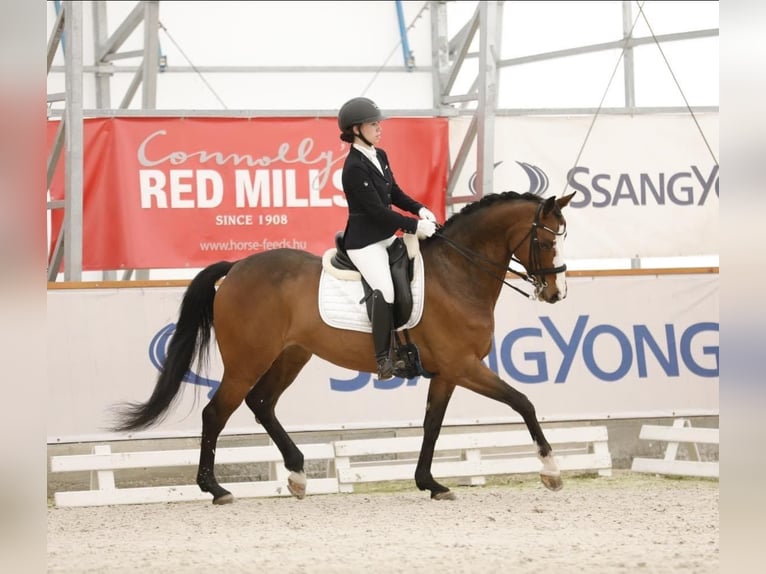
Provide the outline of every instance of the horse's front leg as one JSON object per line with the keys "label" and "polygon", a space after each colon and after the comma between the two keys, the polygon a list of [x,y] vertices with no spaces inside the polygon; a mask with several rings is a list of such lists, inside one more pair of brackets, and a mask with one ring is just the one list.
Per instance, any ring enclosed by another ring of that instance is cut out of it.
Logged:
{"label": "horse's front leg", "polygon": [[432,476],[431,469],[436,442],[439,436],[445,413],[450,399],[456,386],[437,375],[430,382],[423,426],[424,432],[422,444],[415,474],[416,485],[421,490],[430,490],[432,499],[441,500],[452,500],[456,497],[450,489],[436,481]]}
{"label": "horse's front leg", "polygon": [[548,489],[555,491],[560,490],[563,486],[561,475],[550,446],[537,419],[535,408],[527,396],[513,388],[501,379],[481,361],[476,360],[457,381],[457,384],[489,398],[505,403],[521,415],[538,449],[538,456],[542,463],[541,480]]}

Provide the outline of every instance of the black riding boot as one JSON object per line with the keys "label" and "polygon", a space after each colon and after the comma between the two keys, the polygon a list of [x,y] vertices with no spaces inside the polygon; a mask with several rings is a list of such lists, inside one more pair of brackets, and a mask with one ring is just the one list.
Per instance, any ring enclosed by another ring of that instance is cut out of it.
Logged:
{"label": "black riding boot", "polygon": [[372,332],[375,351],[375,355],[378,367],[378,380],[385,380],[393,378],[395,368],[404,368],[404,363],[400,361],[396,363],[392,362],[391,353],[391,345],[394,326],[393,313],[393,305],[386,302],[379,290],[374,290],[372,295],[373,299],[372,306]]}

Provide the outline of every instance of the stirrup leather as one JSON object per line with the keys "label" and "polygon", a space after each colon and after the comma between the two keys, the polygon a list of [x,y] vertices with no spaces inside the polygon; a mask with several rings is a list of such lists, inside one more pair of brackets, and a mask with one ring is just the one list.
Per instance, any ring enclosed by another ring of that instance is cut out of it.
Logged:
{"label": "stirrup leather", "polygon": [[400,367],[392,361],[392,342],[394,338],[393,333],[394,326],[393,317],[393,305],[386,302],[379,290],[374,290],[372,294],[372,333],[376,360],[378,367],[378,376],[379,380],[384,380],[392,378],[395,369],[404,367],[403,363]]}

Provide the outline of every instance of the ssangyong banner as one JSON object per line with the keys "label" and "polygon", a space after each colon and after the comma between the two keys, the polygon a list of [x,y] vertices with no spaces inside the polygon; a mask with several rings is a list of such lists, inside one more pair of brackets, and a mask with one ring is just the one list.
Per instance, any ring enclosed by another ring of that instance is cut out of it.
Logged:
{"label": "ssangyong banner", "polygon": [[[349,148],[340,138],[335,118],[132,118],[87,118],[84,131],[83,270],[202,267],[222,259],[235,260],[257,252],[284,247],[301,249],[320,254],[333,244],[335,233],[344,229],[347,209],[341,183],[341,169]],[[448,160],[448,126],[445,118],[391,118],[384,123],[384,134],[380,146],[388,152],[396,181],[408,194],[437,213],[444,213]],[[50,190],[53,199],[64,198],[62,161]],[[55,241],[64,215],[59,209],[53,215],[51,241]],[[48,146],[52,144],[59,122],[51,120],[48,127]]]}
{"label": "ssangyong banner", "polygon": [[[511,190],[548,196],[576,192],[566,211],[570,231],[567,243],[567,258],[611,258],[692,256],[717,254],[719,250],[719,168],[717,164],[719,135],[718,113],[697,114],[696,119],[689,115],[599,115],[593,123],[593,116],[557,117],[496,117],[495,122],[495,148],[492,192]],[[477,190],[475,153],[471,152],[457,181],[454,196],[464,196]],[[450,119],[450,145],[453,155],[459,150],[470,118]]]}
{"label": "ssangyong banner", "polygon": [[[570,277],[568,298],[554,305],[528,300],[505,288],[496,306],[494,340],[484,364],[531,399],[542,422],[625,418],[716,415],[719,411],[719,276],[715,274]],[[207,371],[189,371],[178,402],[161,425],[134,435],[113,435],[108,429],[113,420],[111,406],[122,401],[143,402],[150,397],[173,330],[184,289],[179,287],[74,290],[54,289],[48,290],[48,442],[65,442],[140,437],[200,436],[201,411],[220,384],[222,367],[215,348]],[[292,431],[420,427],[425,412],[428,382],[426,378],[379,380],[369,373],[347,370],[313,357],[282,397],[275,411],[286,428]],[[520,417],[507,406],[458,387],[447,410],[445,425],[520,423]],[[264,433],[245,404],[240,405],[228,422],[225,434]]]}

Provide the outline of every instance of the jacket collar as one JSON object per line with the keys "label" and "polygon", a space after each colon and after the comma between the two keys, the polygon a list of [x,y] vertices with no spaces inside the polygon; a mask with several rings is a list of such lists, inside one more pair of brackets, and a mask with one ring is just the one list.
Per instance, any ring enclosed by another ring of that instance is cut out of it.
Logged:
{"label": "jacket collar", "polygon": [[390,177],[387,167],[381,159],[376,149],[375,154],[381,167],[382,171],[377,168],[367,153],[366,153],[357,146],[352,144],[351,148],[352,152],[362,157],[363,159],[368,165],[371,171],[377,176],[389,181]]}

